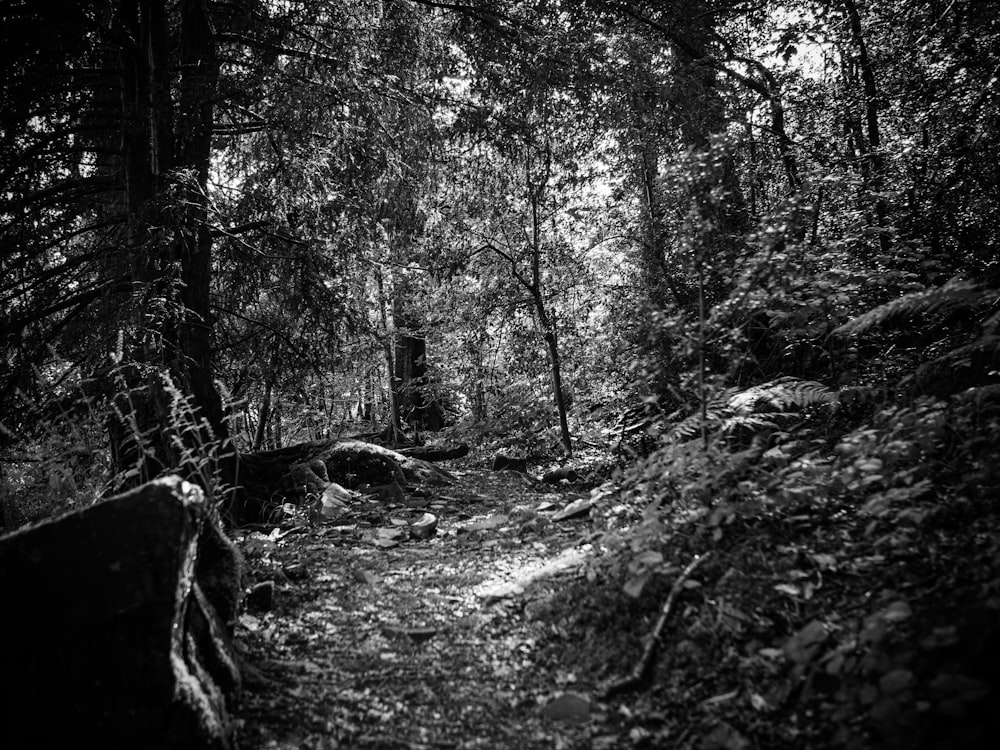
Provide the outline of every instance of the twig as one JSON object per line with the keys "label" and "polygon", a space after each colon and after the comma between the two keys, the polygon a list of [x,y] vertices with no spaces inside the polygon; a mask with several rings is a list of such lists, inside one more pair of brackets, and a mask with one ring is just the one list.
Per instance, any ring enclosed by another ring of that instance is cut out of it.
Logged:
{"label": "twig", "polygon": [[601,690],[598,695],[599,699],[605,700],[617,694],[631,690],[643,682],[653,662],[659,640],[673,608],[674,603],[686,581],[703,561],[712,554],[708,552],[700,556],[696,556],[675,581],[661,609],[660,615],[651,633],[643,653],[633,670],[627,677],[611,683]]}

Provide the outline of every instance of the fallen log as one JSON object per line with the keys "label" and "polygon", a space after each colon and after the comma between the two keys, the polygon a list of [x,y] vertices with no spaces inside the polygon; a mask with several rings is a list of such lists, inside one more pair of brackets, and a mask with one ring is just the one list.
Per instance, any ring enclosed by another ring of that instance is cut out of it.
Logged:
{"label": "fallen log", "polygon": [[541,478],[542,483],[557,484],[564,479],[571,483],[580,482],[580,475],[575,467],[561,467],[545,472]]}
{"label": "fallen log", "polygon": [[240,680],[230,639],[240,587],[238,553],[223,533],[201,491],[176,477],[167,477],[79,511],[0,538],[0,587],[7,605],[0,621],[0,720],[5,748],[73,747],[230,750],[234,745],[233,705]]}
{"label": "fallen log", "polygon": [[233,516],[237,523],[266,522],[271,512],[283,503],[300,504],[321,495],[332,481],[352,491],[366,486],[446,484],[454,479],[449,473],[429,462],[375,444],[354,440],[329,440],[305,443],[271,451],[241,455],[239,461],[239,486]]}
{"label": "fallen log", "polygon": [[459,444],[432,446],[417,446],[397,449],[396,452],[403,456],[432,462],[460,458],[466,456],[469,452],[469,446],[463,442]]}

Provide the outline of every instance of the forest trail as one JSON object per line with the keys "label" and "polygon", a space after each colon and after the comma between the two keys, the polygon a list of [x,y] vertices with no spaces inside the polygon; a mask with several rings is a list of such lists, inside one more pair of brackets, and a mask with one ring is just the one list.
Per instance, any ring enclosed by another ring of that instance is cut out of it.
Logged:
{"label": "forest trail", "polygon": [[[539,644],[559,636],[558,627],[537,616],[554,591],[581,574],[589,524],[573,518],[554,523],[548,516],[581,495],[537,485],[515,472],[462,471],[442,495],[395,506],[354,506],[341,518],[288,533],[246,533],[236,539],[246,557],[252,582],[275,581],[274,603],[271,611],[247,611],[239,620],[236,639],[246,661],[240,737],[241,748],[521,748],[592,747],[594,726],[587,706],[581,723],[572,721],[583,704],[568,697],[546,710],[548,704],[566,693],[586,695],[592,686],[576,685],[572,664],[550,663]],[[437,533],[427,540],[403,539],[395,545],[388,530],[429,510],[438,517]]]}

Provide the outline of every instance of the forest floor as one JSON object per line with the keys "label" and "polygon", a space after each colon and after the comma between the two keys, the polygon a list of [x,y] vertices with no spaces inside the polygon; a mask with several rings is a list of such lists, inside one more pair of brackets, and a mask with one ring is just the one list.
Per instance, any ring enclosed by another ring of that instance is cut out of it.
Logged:
{"label": "forest floor", "polygon": [[[251,582],[274,581],[274,603],[250,601],[236,628],[245,681],[239,716],[241,750],[361,748],[686,748],[715,749],[845,747],[975,747],[997,731],[996,669],[999,654],[1000,548],[992,502],[968,501],[946,518],[878,530],[842,507],[787,509],[781,514],[707,524],[703,515],[678,516],[663,553],[667,561],[640,591],[627,591],[595,561],[606,541],[608,510],[553,521],[559,510],[591,496],[582,488],[546,486],[515,472],[489,472],[453,463],[457,483],[434,494],[390,504],[354,504],[340,518],[243,533],[236,539],[248,561]],[[633,671],[680,571],[705,552],[711,553],[678,591],[650,678],[620,695],[604,698],[602,689]],[[419,540],[399,531],[428,512],[437,517],[436,534]]]}
{"label": "forest floor", "polygon": [[[242,615],[237,638],[249,666],[242,708],[241,748],[591,747],[593,716],[571,711],[559,721],[546,719],[544,709],[554,697],[580,689],[572,666],[547,661],[538,646],[559,629],[537,613],[556,590],[581,573],[590,528],[585,518],[550,522],[544,510],[556,511],[580,495],[543,489],[516,472],[456,471],[458,483],[437,496],[394,505],[353,506],[344,516],[326,524],[293,528],[296,533],[251,533],[238,538],[254,580],[277,581],[273,610]],[[438,518],[437,532],[428,540],[393,539],[393,525],[411,521],[428,511]]]}

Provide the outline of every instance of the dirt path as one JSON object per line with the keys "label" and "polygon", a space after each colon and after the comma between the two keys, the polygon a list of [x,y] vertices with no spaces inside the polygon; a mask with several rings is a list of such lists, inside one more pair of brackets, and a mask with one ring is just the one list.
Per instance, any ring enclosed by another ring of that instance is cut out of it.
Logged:
{"label": "dirt path", "polygon": [[[512,472],[460,472],[458,484],[412,506],[354,508],[342,518],[287,534],[247,534],[238,540],[248,560],[253,581],[275,581],[273,609],[250,610],[241,617],[236,637],[246,660],[240,748],[556,748],[592,747],[595,715],[574,695],[588,691],[565,664],[547,663],[541,641],[559,637],[558,627],[537,616],[553,593],[582,572],[588,527],[585,520],[550,521],[551,512],[576,498],[539,489]],[[429,511],[438,517],[437,533],[427,540],[405,539],[394,546],[389,529]]]}

